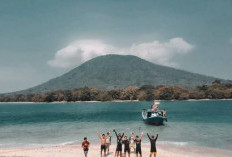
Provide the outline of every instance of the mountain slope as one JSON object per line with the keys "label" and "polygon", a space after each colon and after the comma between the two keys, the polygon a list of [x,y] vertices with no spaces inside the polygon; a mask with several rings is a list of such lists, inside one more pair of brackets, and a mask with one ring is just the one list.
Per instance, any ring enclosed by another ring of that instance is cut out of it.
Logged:
{"label": "mountain slope", "polygon": [[106,55],[104,56],[97,57],[86,62],[76,68],[65,74],[59,77],[52,79],[47,82],[42,84],[26,90],[20,91],[20,93],[34,93],[52,90],[65,89],[69,89],[85,87],[90,87],[102,89],[117,89],[124,88],[130,86],[155,85],[153,86],[162,85],[180,85],[184,87],[194,87],[198,85],[211,84],[216,78],[206,76],[175,69],[173,68],[157,65],[137,57],[129,55],[125,56],[119,55]]}

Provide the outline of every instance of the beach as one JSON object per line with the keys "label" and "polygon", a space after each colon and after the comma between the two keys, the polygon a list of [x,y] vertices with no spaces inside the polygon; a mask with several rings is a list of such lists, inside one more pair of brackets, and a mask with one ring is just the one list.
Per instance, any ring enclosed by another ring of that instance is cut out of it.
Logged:
{"label": "beach", "polygon": [[[84,156],[83,151],[81,147],[81,144],[73,144],[71,145],[56,146],[40,147],[33,147],[11,148],[1,148],[0,151],[0,157],[80,157]],[[181,146],[169,144],[161,144],[157,144],[158,153],[157,157],[230,157],[232,156],[232,152],[226,151],[225,150],[206,147],[198,147],[190,146],[192,147],[185,146]],[[91,144],[88,156],[91,157],[99,157],[100,155],[100,145],[98,144]],[[142,144],[142,148],[143,154],[144,157],[148,157],[149,155],[150,146],[147,142],[146,144]],[[114,151],[116,147],[115,145],[111,145],[109,155],[106,156],[109,157],[114,157]],[[133,157],[136,156],[132,150],[131,156]]]}
{"label": "beach", "polygon": [[[110,157],[114,156],[116,137],[112,130],[115,129],[119,133],[125,133],[126,136],[130,136],[131,131],[135,133],[135,135],[139,135],[144,132],[142,144],[143,156],[147,157],[149,153],[149,141],[146,133],[153,135],[159,133],[157,144],[158,152],[158,157],[185,157],[200,156],[205,157],[209,156],[222,157],[232,156],[231,152],[232,148],[231,142],[232,133],[231,118],[232,114],[231,107],[232,101],[163,101],[159,107],[167,109],[168,122],[161,126],[146,125],[141,118],[141,110],[144,108],[149,108],[152,102],[91,102],[69,103],[60,103],[56,104],[50,103],[40,103],[4,104],[0,104],[0,157],[59,157],[63,156],[72,157],[83,157],[83,151],[80,146],[84,136],[88,138],[91,144],[89,153],[89,157],[99,157],[100,146],[99,139],[96,133],[98,130],[101,134],[111,132],[112,142]],[[132,152],[132,157],[135,156]]]}

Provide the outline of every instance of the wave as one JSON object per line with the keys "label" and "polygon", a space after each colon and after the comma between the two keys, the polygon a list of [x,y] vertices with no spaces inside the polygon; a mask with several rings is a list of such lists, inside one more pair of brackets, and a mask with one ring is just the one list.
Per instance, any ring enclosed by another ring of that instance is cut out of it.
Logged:
{"label": "wave", "polygon": [[182,146],[193,145],[193,143],[187,142],[183,142],[169,141],[159,141],[159,143],[164,144],[170,144],[178,146]]}

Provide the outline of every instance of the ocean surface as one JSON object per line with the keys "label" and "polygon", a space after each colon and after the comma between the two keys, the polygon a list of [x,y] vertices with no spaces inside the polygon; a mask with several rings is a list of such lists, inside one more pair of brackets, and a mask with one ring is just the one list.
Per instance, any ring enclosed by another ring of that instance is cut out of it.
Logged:
{"label": "ocean surface", "polygon": [[[113,136],[113,142],[117,142],[112,131],[114,128],[119,132],[124,132],[128,136],[132,131],[139,135],[142,130],[145,133],[149,132],[151,134],[159,133],[159,143],[172,143],[178,145],[189,145],[213,147],[229,150],[232,150],[232,100],[226,100],[224,101],[162,101],[159,107],[167,110],[168,122],[162,126],[151,126],[144,123],[141,116],[141,110],[150,107],[153,102],[103,102],[63,103],[15,104],[0,104],[0,147],[42,146],[78,143],[82,141],[83,137],[87,136],[90,142],[100,142],[95,132],[98,130],[102,133],[111,132]],[[142,142],[148,142],[146,134]]]}

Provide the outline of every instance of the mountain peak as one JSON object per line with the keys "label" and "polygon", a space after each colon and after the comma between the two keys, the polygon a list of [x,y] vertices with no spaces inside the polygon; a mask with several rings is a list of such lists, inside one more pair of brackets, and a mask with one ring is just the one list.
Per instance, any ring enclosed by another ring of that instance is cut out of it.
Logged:
{"label": "mountain peak", "polygon": [[172,68],[159,65],[150,62],[133,55],[124,55],[108,54],[110,55],[99,56],[88,61],[68,72],[59,77],[52,79],[47,82],[29,89],[19,92],[22,93],[34,93],[60,89],[64,90],[68,89],[88,87],[101,89],[105,90],[116,89],[120,89],[125,88],[129,86],[136,86],[151,85],[155,86],[162,85],[178,85],[184,87],[195,87],[198,85],[211,84],[216,78],[206,76]]}

